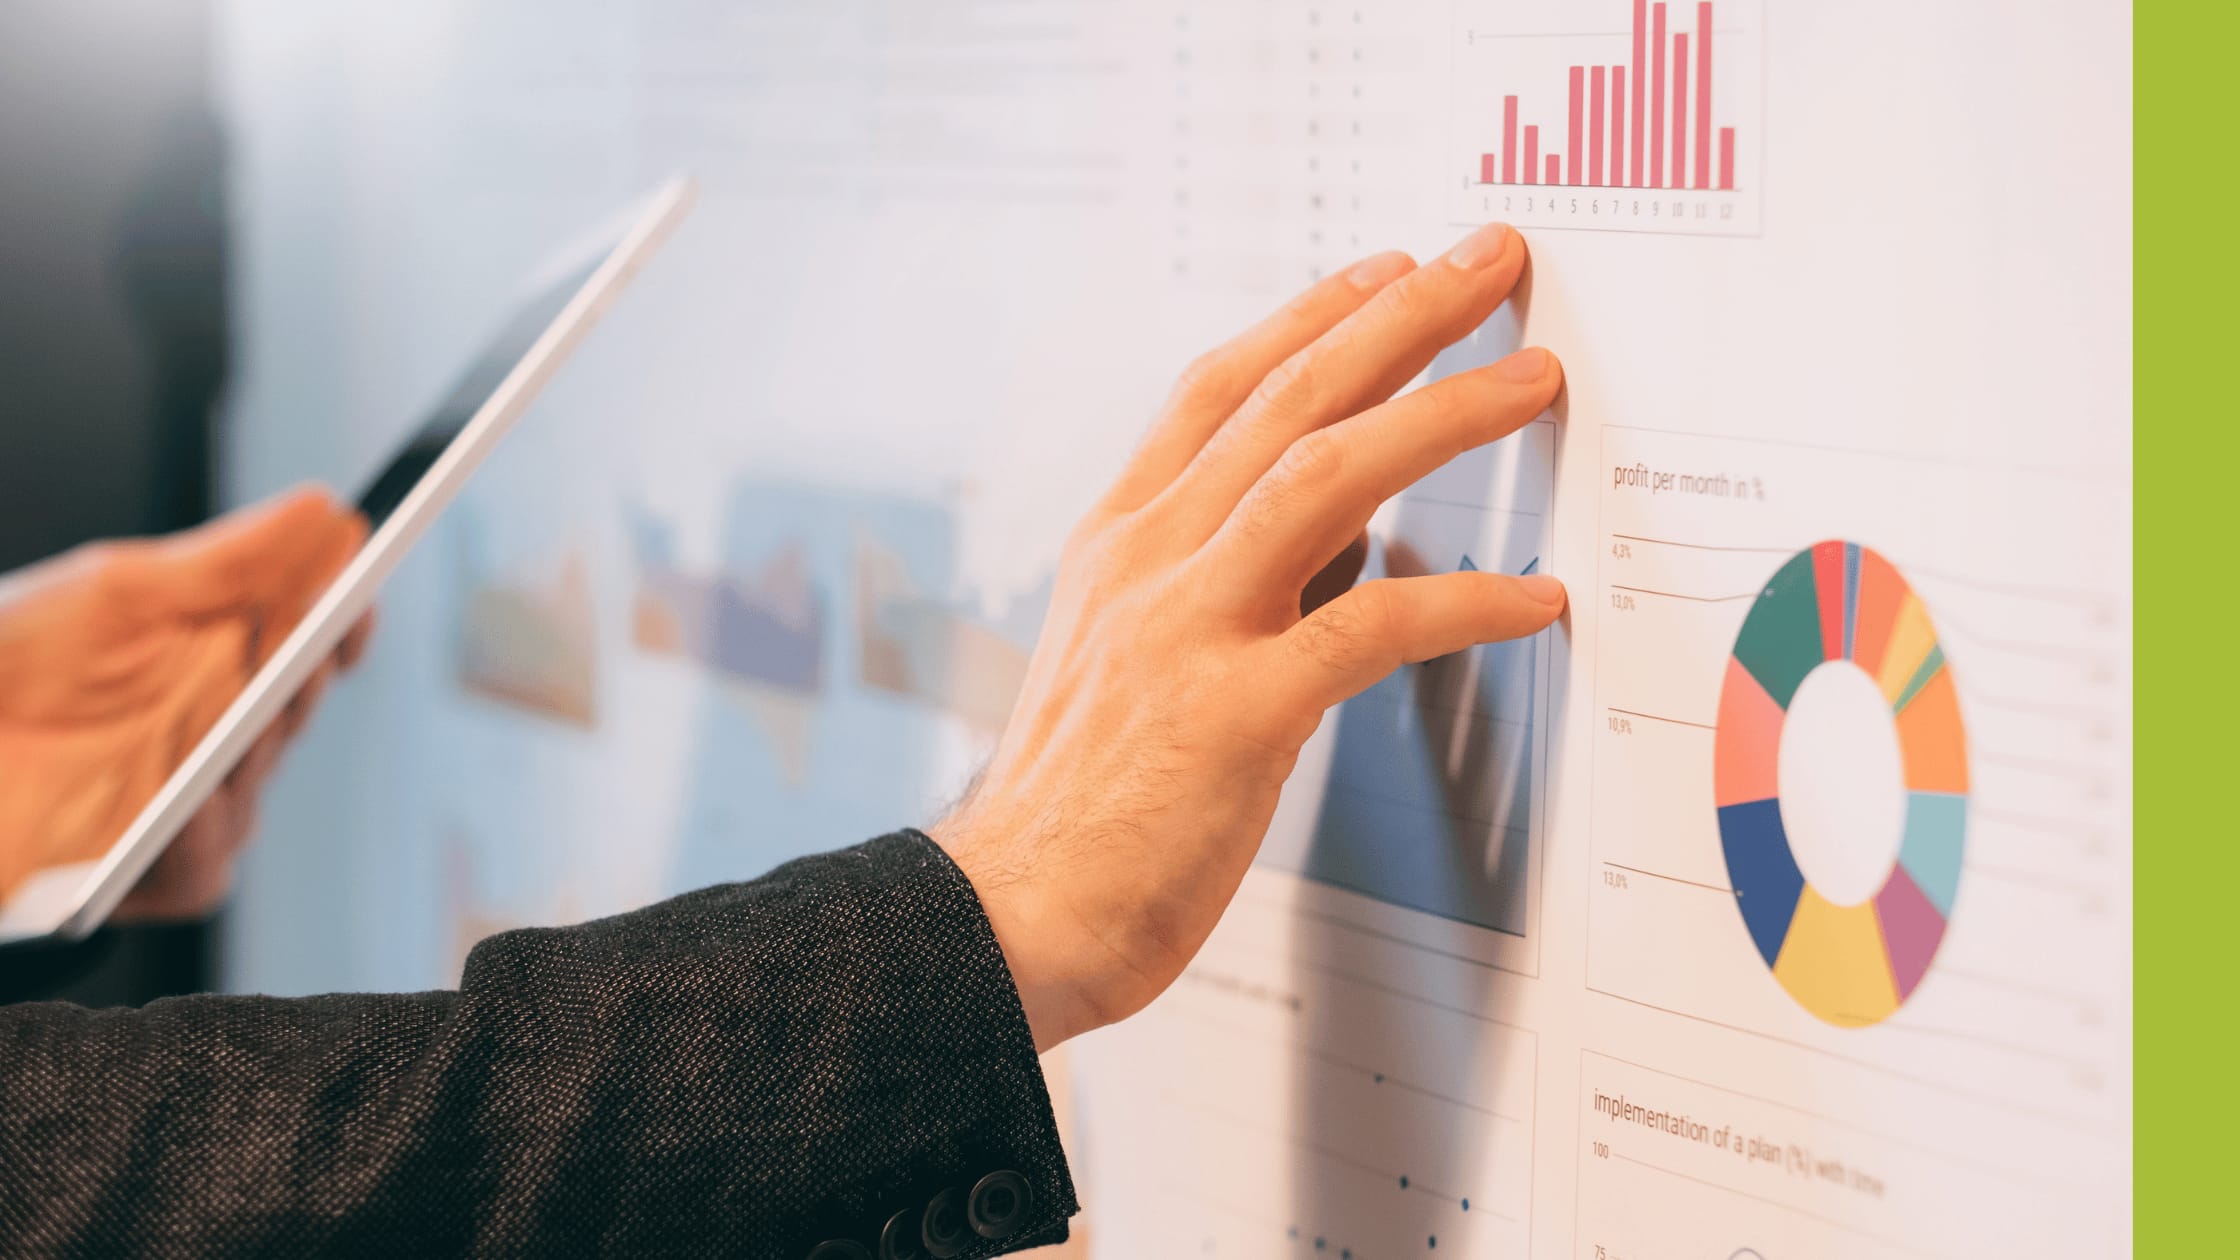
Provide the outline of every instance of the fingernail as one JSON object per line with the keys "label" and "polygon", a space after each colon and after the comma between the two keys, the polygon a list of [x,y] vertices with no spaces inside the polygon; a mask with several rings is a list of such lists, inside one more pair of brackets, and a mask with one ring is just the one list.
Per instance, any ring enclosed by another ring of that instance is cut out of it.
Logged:
{"label": "fingernail", "polygon": [[1566,596],[1565,588],[1560,580],[1551,575],[1543,574],[1530,574],[1517,579],[1519,588],[1529,597],[1545,605],[1561,605]]}
{"label": "fingernail", "polygon": [[1538,347],[1528,347],[1506,357],[1494,365],[1493,372],[1498,379],[1514,383],[1527,384],[1537,382],[1546,376],[1550,367],[1550,357],[1547,351]]}
{"label": "fingernail", "polygon": [[1506,224],[1493,223],[1482,227],[1466,237],[1449,251],[1446,258],[1452,265],[1468,270],[1482,269],[1498,261],[1507,251],[1514,233]]}
{"label": "fingernail", "polygon": [[1368,289],[1379,288],[1399,278],[1413,267],[1413,260],[1405,253],[1398,251],[1388,251],[1359,261],[1346,272],[1347,280],[1355,286]]}

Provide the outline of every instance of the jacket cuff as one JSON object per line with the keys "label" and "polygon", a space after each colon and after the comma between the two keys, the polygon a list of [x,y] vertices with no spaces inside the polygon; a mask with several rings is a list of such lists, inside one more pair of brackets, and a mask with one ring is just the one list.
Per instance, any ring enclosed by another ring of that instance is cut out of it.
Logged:
{"label": "jacket cuff", "polygon": [[1078,1205],[1032,1035],[1007,964],[973,886],[943,850],[921,831],[907,830],[781,868],[769,878],[819,892],[812,914],[828,923],[803,935],[820,958],[802,960],[806,972],[832,980],[810,996],[815,1035],[832,1041],[817,1058],[826,1069],[855,1079],[808,1082],[811,1093],[828,1090],[855,1113],[819,1141],[830,1170],[828,1199],[808,1214],[794,1254],[810,1260],[969,1260],[1062,1241]]}

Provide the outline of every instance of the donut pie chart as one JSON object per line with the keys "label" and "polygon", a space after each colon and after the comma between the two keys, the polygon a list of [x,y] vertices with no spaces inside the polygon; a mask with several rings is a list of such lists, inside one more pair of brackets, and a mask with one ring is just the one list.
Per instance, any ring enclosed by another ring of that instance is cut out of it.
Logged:
{"label": "donut pie chart", "polygon": [[[1846,541],[1823,541],[1786,560],[1760,593],[1739,632],[1723,683],[1716,726],[1714,789],[1725,861],[1744,926],[1775,979],[1805,1009],[1828,1023],[1848,1027],[1870,1026],[1892,1015],[1921,983],[1945,934],[1962,868],[1969,785],[1965,733],[1952,674],[1926,608],[1897,569],[1871,549]],[[1861,903],[1839,906],[1813,887],[1800,869],[1782,819],[1778,752],[1789,706],[1807,677],[1820,668],[1859,669],[1880,688],[1895,727],[1907,797],[1899,853],[1876,893]]]}

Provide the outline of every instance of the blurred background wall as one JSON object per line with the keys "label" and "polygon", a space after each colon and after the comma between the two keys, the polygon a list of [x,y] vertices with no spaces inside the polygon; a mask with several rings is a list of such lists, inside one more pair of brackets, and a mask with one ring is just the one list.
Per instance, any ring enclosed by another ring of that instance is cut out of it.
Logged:
{"label": "blurred background wall", "polygon": [[[223,147],[212,110],[211,8],[193,0],[10,0],[0,6],[0,282],[0,572],[93,538],[172,530],[203,519],[210,503],[213,418],[228,366]],[[87,945],[0,969],[0,985],[28,987],[99,1004],[137,1001],[208,985],[213,930],[199,925],[108,930]]]}

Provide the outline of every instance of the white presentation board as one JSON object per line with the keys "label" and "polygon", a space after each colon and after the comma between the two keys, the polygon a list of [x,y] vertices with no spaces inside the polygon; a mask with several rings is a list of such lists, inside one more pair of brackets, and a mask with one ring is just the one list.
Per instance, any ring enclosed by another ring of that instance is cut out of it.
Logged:
{"label": "white presentation board", "polygon": [[431,394],[543,245],[662,172],[689,168],[705,186],[701,210],[394,583],[367,680],[339,692],[275,793],[229,945],[232,984],[277,992],[448,985],[471,941],[498,928],[599,915],[938,815],[988,750],[1021,674],[1066,526],[1117,467],[1182,363],[1330,268],[1385,246],[1429,255],[1488,217],[1517,223],[1534,251],[1528,289],[1433,374],[1536,341],[1563,356],[1570,386],[1550,417],[1414,487],[1379,517],[1373,561],[1554,572],[1574,598],[1558,632],[1406,670],[1324,722],[1235,907],[1191,972],[1142,1017],[1068,1046],[1063,1085],[1091,1255],[1676,1258],[2110,1256],[2129,1247],[2131,1115],[2129,14],[2123,6],[1490,0],[555,5],[523,1],[459,7],[230,5],[221,53],[233,127],[240,355],[227,474],[241,496],[318,472],[348,484]]}

